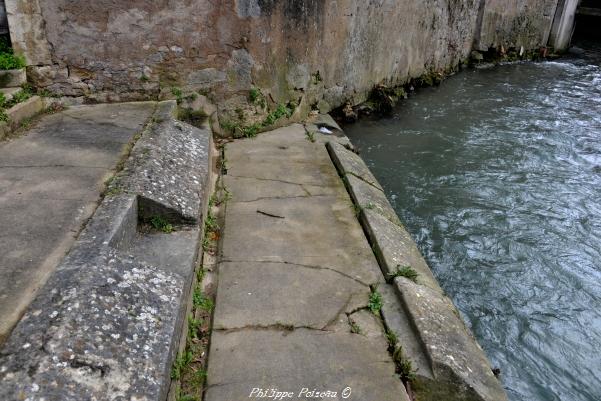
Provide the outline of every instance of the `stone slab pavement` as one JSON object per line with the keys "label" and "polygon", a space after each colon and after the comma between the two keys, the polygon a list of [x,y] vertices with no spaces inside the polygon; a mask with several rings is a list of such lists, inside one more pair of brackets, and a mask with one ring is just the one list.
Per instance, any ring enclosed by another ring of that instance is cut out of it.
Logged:
{"label": "stone slab pavement", "polygon": [[272,389],[293,393],[293,398],[307,399],[407,401],[407,394],[390,355],[380,319],[367,310],[372,285],[384,282],[384,278],[358,221],[353,204],[326,150],[325,142],[329,138],[316,133],[316,142],[310,141],[303,126],[297,124],[226,145],[225,154],[228,170],[223,181],[233,197],[227,202],[219,267],[219,278],[208,368],[206,401],[237,401],[259,399]]}
{"label": "stone slab pavement", "polygon": [[91,216],[97,205],[106,179],[110,177],[132,138],[143,129],[155,109],[155,102],[109,104],[72,107],[62,112],[44,117],[24,135],[7,142],[0,142],[0,251],[0,344],[4,341],[38,290],[72,245],[85,221]]}

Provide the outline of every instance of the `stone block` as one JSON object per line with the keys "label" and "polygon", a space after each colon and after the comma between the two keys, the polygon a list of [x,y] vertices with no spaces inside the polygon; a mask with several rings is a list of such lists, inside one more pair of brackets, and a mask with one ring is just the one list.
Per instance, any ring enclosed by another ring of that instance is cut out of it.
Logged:
{"label": "stone block", "polygon": [[[274,262],[223,262],[219,268],[219,283],[214,322],[214,329],[238,329],[242,327],[253,326],[268,327],[272,326],[299,327],[308,327],[319,330],[328,329],[341,313],[348,313],[367,305],[370,292],[369,287],[332,270],[314,267]],[[269,291],[265,291],[265,283],[278,283]]]}
{"label": "stone block", "polygon": [[[160,104],[151,126],[137,142],[125,170],[111,188],[117,192],[107,194],[70,251],[39,292],[0,351],[0,400],[43,399],[50,401],[74,401],[83,399],[110,400],[119,399],[157,401],[166,399],[171,382],[170,373],[178,348],[196,265],[201,221],[185,217],[200,215],[206,204],[206,186],[210,181],[210,137],[205,133],[173,120],[174,102]],[[184,220],[194,224],[171,234],[138,231],[139,206],[150,199],[158,210],[177,213]],[[159,189],[152,188],[152,179],[163,186]],[[135,125],[128,118],[120,123]],[[111,115],[111,124],[116,124],[115,116]],[[84,131],[80,136],[91,135]]]}
{"label": "stone block", "polygon": [[395,211],[388,201],[384,193],[378,188],[351,174],[343,177],[348,187],[351,196],[357,208],[372,210],[380,214],[395,224],[400,225],[401,223]]}
{"label": "stone block", "polygon": [[451,300],[428,287],[416,284],[406,278],[398,277],[394,282],[397,291],[410,322],[422,344],[431,368],[433,379],[418,375],[417,382],[414,386],[420,400],[429,401],[439,400],[452,401],[507,401],[507,397],[500,382],[494,375],[491,367],[484,353],[460,317]]}
{"label": "stone block", "polygon": [[339,172],[345,175],[352,175],[360,179],[382,191],[383,189],[360,156],[338,143],[329,141],[327,146],[331,156]]}
{"label": "stone block", "polygon": [[[338,392],[336,397],[313,397],[317,399],[346,399],[356,401],[374,400],[383,401],[409,401],[404,387],[395,372],[395,367],[384,345],[366,337],[350,333],[336,333],[305,329],[287,330],[260,330],[249,329],[229,332],[217,331],[213,333],[211,344],[207,389],[205,400],[210,401],[239,400],[248,399],[253,388],[274,389],[294,392],[293,399],[306,399],[306,396],[297,397],[302,388]],[[345,398],[342,393],[346,388],[350,389]]]}
{"label": "stone block", "polygon": [[44,110],[45,106],[44,102],[42,98],[38,96],[34,96],[29,99],[21,103],[16,104],[8,110],[6,112],[9,118],[10,123],[11,127],[16,128],[25,120],[34,116]]}
{"label": "stone block", "polygon": [[424,285],[440,293],[443,292],[438,283],[410,235],[402,226],[394,223],[373,210],[367,209],[363,209],[360,216],[362,224],[378,260],[383,273],[387,280],[393,277],[398,268],[409,266],[418,274],[416,280],[418,284]]}
{"label": "stone block", "polygon": [[164,215],[174,222],[198,222],[201,217],[201,200],[209,196],[207,190],[209,171],[211,163],[211,144],[212,136],[209,128],[200,129],[174,119],[174,114],[177,106],[175,101],[160,102],[155,119],[155,123],[145,135],[135,145],[123,171],[118,175],[114,185],[140,195],[141,213],[146,217],[157,215]]}
{"label": "stone block", "polygon": [[24,67],[20,69],[8,70],[0,70],[0,87],[4,88],[15,87],[19,87],[27,82],[26,71]]}

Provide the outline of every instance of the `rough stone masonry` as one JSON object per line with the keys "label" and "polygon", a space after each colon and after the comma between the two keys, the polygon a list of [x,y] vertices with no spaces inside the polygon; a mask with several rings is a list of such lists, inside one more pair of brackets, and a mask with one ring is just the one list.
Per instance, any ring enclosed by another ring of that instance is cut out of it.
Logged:
{"label": "rough stone masonry", "polygon": [[361,0],[228,0],[220,1],[198,0],[171,1],[165,0],[134,0],[123,2],[108,0],[6,0],[12,42],[16,50],[27,57],[29,79],[37,86],[56,94],[105,101],[155,99],[159,96],[170,96],[171,86],[211,94],[222,110],[244,109],[249,89],[259,87],[274,104],[292,102],[299,104],[302,115],[312,108],[328,111],[347,102],[360,103],[377,83],[399,84],[427,73],[444,71],[456,66],[468,58],[472,49],[483,50],[494,48],[536,50],[547,45],[558,0],[381,0],[368,2]]}

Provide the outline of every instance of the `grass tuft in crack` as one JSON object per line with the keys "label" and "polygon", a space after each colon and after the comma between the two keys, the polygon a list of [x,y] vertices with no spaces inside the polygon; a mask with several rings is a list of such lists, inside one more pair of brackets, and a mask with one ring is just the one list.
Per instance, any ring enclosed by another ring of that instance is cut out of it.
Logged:
{"label": "grass tuft in crack", "polygon": [[401,379],[404,383],[409,383],[414,382],[416,378],[416,374],[417,370],[413,368],[411,361],[403,355],[402,347],[398,343],[398,339],[395,333],[391,331],[387,330],[386,333],[386,337],[388,341],[388,350],[392,357],[396,367],[396,371],[399,375]]}
{"label": "grass tuft in crack", "polygon": [[374,287],[369,297],[369,301],[368,306],[372,313],[376,314],[380,314],[379,313],[383,305],[382,295],[378,292],[377,287]]}
{"label": "grass tuft in crack", "polygon": [[396,271],[389,276],[389,279],[392,280],[397,277],[404,277],[416,283],[417,283],[418,273],[410,266],[405,266],[401,267],[397,265]]}
{"label": "grass tuft in crack", "polygon": [[150,223],[153,228],[159,231],[166,233],[172,233],[174,230],[172,224],[169,223],[164,217],[160,216],[154,216],[150,219]]}

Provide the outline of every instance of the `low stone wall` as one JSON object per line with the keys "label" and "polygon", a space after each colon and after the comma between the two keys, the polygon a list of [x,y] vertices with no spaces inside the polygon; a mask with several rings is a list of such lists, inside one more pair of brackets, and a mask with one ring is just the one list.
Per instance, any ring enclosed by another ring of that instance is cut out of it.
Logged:
{"label": "low stone wall", "polygon": [[253,86],[261,89],[269,105],[292,103],[300,106],[300,116],[313,107],[324,112],[348,102],[356,104],[364,100],[375,84],[395,85],[423,75],[447,70],[467,59],[473,47],[483,50],[493,47],[536,49],[546,45],[557,0],[437,0],[426,2],[419,0],[381,1],[347,0],[254,0],[196,1],[138,0],[119,2],[111,0],[7,0],[8,19],[15,49],[27,57],[29,79],[37,86],[60,95],[85,97],[92,100],[109,101],[136,100],[171,96],[171,87],[180,87],[186,92],[211,93],[221,110],[230,110],[251,120],[257,109],[248,107],[248,92]]}
{"label": "low stone wall", "polygon": [[[197,129],[174,119],[175,102],[160,103],[152,125],[135,145],[123,171],[111,184],[105,197],[70,252],[44,286],[0,351],[0,400],[43,399],[49,401],[60,401],[89,399],[106,400],[124,399],[165,400],[169,389],[171,368],[176,354],[195,270],[203,219],[206,213],[211,155],[211,137],[209,128]],[[141,228],[143,220],[160,218],[177,228],[172,232],[155,232]]]}
{"label": "low stone wall", "polygon": [[397,339],[403,356],[409,360],[415,371],[415,378],[408,384],[410,392],[417,394],[417,399],[424,401],[486,401],[506,401],[507,397],[499,381],[494,375],[486,356],[463,321],[451,300],[446,296],[421,255],[416,245],[388,201],[380,185],[359,156],[338,142],[330,141],[326,146],[343,180],[359,214],[360,221],[377,258],[387,283],[378,287],[383,297],[382,317],[389,335]]}

